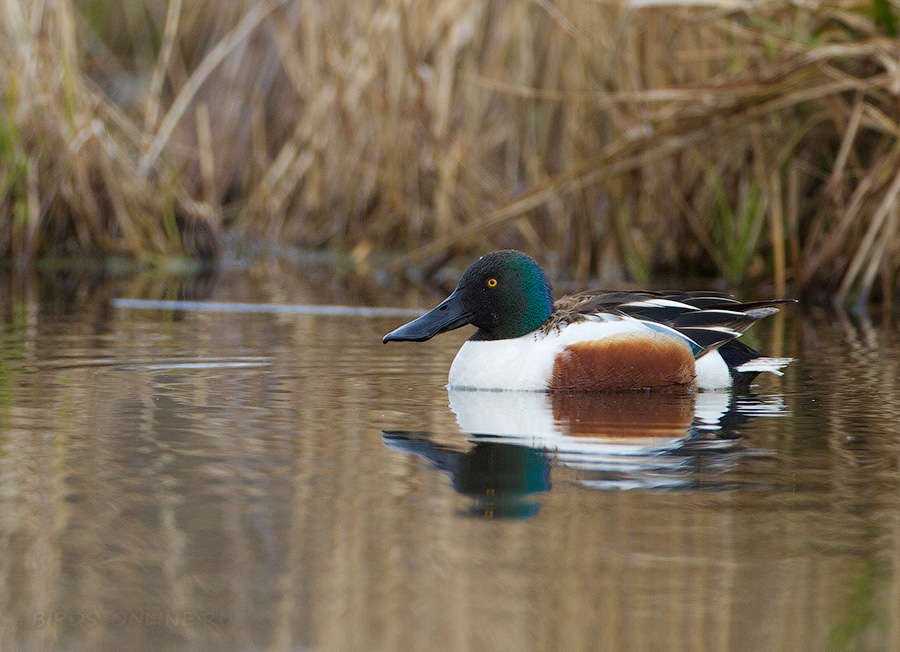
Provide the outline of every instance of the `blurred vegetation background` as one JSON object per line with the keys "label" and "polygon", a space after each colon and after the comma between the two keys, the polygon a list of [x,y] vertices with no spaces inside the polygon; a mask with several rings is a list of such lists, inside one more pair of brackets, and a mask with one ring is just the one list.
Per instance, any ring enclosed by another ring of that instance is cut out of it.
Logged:
{"label": "blurred vegetation background", "polygon": [[897,288],[900,196],[900,60],[899,0],[696,2],[572,0],[328,0],[170,0],[0,0],[0,255],[16,259],[120,253],[151,261],[173,256],[215,256],[236,241],[275,242],[303,247],[395,252],[394,267],[422,265],[505,247],[526,249],[557,272],[643,282],[666,276],[713,276],[732,283],[772,278],[776,288],[846,299],[891,298]]}

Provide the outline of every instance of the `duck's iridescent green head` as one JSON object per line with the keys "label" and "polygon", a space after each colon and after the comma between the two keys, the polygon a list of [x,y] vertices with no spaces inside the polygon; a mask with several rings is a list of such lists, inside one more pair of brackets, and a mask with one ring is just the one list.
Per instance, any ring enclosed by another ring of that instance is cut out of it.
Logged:
{"label": "duck's iridescent green head", "polygon": [[444,301],[426,314],[386,335],[382,341],[421,341],[429,339],[440,333],[471,323],[479,329],[471,339],[476,340],[495,340],[519,337],[538,329],[551,314],[553,306],[552,289],[546,276],[535,260],[522,252],[506,250],[485,255],[470,266],[462,276],[455,291]]}

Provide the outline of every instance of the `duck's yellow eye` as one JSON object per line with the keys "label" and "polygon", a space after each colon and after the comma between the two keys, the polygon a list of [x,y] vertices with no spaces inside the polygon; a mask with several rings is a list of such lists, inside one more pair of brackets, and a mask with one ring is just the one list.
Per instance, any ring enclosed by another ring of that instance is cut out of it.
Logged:
{"label": "duck's yellow eye", "polygon": [[496,278],[489,278],[487,282],[488,287],[492,288],[497,286],[498,282]]}

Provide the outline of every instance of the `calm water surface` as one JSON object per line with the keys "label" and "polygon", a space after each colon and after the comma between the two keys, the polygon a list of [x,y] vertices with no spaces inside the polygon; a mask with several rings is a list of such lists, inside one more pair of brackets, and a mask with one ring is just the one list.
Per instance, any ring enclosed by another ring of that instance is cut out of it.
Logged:
{"label": "calm water surface", "polygon": [[126,308],[113,299],[189,299],[230,302],[428,307],[438,296],[381,292],[365,284],[335,281],[330,270],[271,263],[188,282],[148,277],[98,285],[5,278],[0,309],[0,650],[662,650],[900,650],[900,338],[891,318],[876,324],[797,308],[755,327],[747,341],[770,352],[798,358],[783,378],[769,377],[747,393],[688,396],[629,394],[606,398],[446,392],[448,364],[467,333],[451,333],[429,343],[382,346],[379,338],[405,318]]}

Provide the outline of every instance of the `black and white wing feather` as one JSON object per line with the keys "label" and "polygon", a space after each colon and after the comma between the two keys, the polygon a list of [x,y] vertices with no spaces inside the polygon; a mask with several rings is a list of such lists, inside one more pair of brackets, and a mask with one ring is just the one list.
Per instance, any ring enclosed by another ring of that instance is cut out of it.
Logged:
{"label": "black and white wing feather", "polygon": [[548,330],[569,323],[590,319],[603,318],[604,315],[633,318],[662,325],[673,329],[696,344],[695,357],[699,358],[737,338],[757,321],[778,311],[777,305],[794,302],[791,298],[743,303],[726,294],[714,292],[641,291],[637,292],[606,292],[575,294],[564,297],[556,302],[553,313],[544,327]]}

